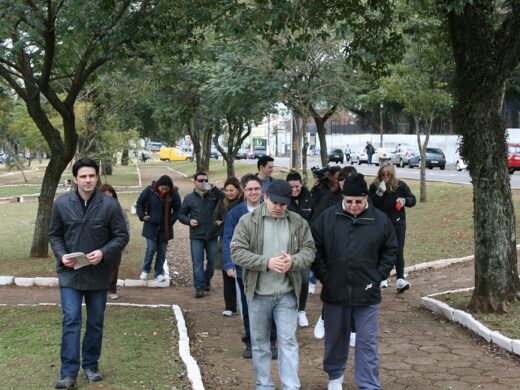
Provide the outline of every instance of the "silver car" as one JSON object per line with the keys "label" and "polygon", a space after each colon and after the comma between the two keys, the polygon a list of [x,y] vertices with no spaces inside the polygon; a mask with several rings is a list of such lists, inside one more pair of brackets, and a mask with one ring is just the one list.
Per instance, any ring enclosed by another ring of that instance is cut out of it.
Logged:
{"label": "silver car", "polygon": [[409,163],[409,159],[413,156],[417,148],[413,148],[407,145],[399,145],[394,151],[391,156],[391,160],[392,164],[397,165],[395,166],[403,167]]}

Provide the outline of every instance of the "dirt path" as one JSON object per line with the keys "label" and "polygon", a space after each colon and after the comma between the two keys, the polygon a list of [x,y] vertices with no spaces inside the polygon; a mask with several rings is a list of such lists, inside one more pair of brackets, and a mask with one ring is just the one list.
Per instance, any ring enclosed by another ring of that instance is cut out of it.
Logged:
{"label": "dirt path", "polygon": [[[473,281],[473,264],[469,263],[449,267],[441,270],[416,273],[408,276],[413,288],[401,295],[396,295],[394,284],[383,292],[380,320],[380,376],[384,389],[520,389],[520,359],[500,351],[466,330],[432,314],[421,307],[420,297],[435,292],[471,286]],[[170,265],[173,270],[184,274],[174,281],[175,286],[165,289],[120,288],[120,302],[179,304],[185,313],[194,358],[199,362],[206,389],[253,389],[255,380],[251,360],[242,359],[243,344],[240,340],[242,333],[242,327],[239,316],[228,318],[222,316],[223,303],[221,271],[215,272],[212,292],[202,299],[194,299],[191,284],[188,231],[181,225],[176,225],[174,245],[169,250]],[[327,375],[322,371],[323,341],[315,340],[312,334],[313,326],[322,307],[318,295],[310,295],[307,311],[311,327],[298,330],[300,350],[300,376],[303,389],[326,389]],[[59,302],[58,289],[42,288],[0,287],[0,304]],[[173,175],[176,184],[180,187],[182,196],[192,189],[191,183],[177,175]],[[352,368],[349,363],[346,379],[345,389],[354,387]],[[273,365],[274,378],[278,378],[276,361]],[[148,175],[143,173],[143,183],[147,183]]]}

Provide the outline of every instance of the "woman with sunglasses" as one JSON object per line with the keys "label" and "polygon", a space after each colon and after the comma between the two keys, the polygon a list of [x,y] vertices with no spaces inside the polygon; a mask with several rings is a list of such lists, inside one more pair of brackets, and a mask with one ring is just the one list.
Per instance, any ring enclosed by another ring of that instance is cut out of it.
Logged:
{"label": "woman with sunglasses", "polygon": [[[394,225],[398,241],[398,256],[396,266],[396,273],[397,277],[396,286],[398,293],[402,293],[410,288],[410,284],[404,277],[404,248],[406,229],[406,218],[405,207],[413,207],[416,203],[416,198],[406,183],[397,178],[394,166],[390,162],[386,162],[380,165],[377,176],[374,180],[369,189],[369,196],[375,207],[386,213]],[[388,283],[386,280],[381,283],[382,288],[388,287]]]}

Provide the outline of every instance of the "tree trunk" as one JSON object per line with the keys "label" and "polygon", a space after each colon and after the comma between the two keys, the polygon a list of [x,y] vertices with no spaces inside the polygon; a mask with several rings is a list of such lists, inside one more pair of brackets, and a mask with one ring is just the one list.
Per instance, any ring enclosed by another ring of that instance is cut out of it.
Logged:
{"label": "tree trunk", "polygon": [[325,123],[319,116],[317,117],[313,117],[315,121],[317,129],[317,133],[320,145],[320,155],[322,167],[324,167],[328,165],[328,150],[327,146],[326,135]]}
{"label": "tree trunk", "polygon": [[[475,288],[469,307],[473,312],[508,312],[508,303],[520,297],[520,284],[517,268],[517,263],[514,209],[511,196],[510,180],[507,169],[507,150],[504,124],[500,114],[502,88],[507,78],[520,61],[520,48],[515,40],[520,32],[520,17],[517,11],[511,11],[510,25],[502,26],[502,30],[496,31],[490,13],[497,12],[491,3],[479,1],[465,5],[461,13],[452,12],[448,14],[450,33],[456,65],[456,81],[455,85],[456,103],[453,113],[454,125],[464,138],[461,144],[462,156],[470,162],[468,168],[473,184],[475,260]],[[504,42],[514,42],[511,46]]]}
{"label": "tree trunk", "polygon": [[124,166],[128,166],[129,162],[129,153],[128,149],[124,149],[122,153],[121,160],[121,165]]}
{"label": "tree trunk", "polygon": [[227,170],[227,176],[229,177],[233,177],[235,176],[234,159],[229,160],[231,161],[227,161],[227,167],[226,172]]}
{"label": "tree trunk", "polygon": [[421,142],[420,137],[420,118],[414,115],[414,120],[417,139],[418,148],[420,153],[421,158],[419,167],[420,171],[420,193],[419,202],[426,202],[427,200],[426,173],[425,175],[426,163],[426,148],[427,142],[426,140],[424,146]]}

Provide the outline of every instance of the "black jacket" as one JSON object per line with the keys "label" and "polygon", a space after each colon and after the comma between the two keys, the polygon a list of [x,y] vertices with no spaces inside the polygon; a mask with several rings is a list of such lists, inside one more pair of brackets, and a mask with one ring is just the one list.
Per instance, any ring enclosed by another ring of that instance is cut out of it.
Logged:
{"label": "black jacket", "polygon": [[[385,191],[383,195],[379,197],[376,193],[377,187],[375,183],[371,183],[369,190],[369,196],[374,206],[386,214],[394,224],[406,224],[406,218],[405,207],[413,207],[416,203],[416,198],[411,191],[407,184],[400,180],[398,187],[395,192]],[[405,206],[398,211],[395,208],[396,200],[399,198],[405,198]]]}
{"label": "black jacket", "polygon": [[[184,224],[190,227],[190,239],[196,239],[205,240],[217,238],[219,234],[219,228],[214,224],[213,215],[218,201],[224,197],[224,193],[216,187],[213,188],[202,196],[195,190],[184,198],[179,214],[179,221]],[[190,226],[190,220],[195,218],[198,222],[198,226],[194,227]]]}
{"label": "black jacket", "polygon": [[[165,236],[164,209],[164,200],[155,189],[155,183],[144,189],[137,200],[136,205],[136,213],[142,222],[145,215],[149,215],[151,219],[143,222],[142,236],[146,238],[162,242],[167,241]],[[170,194],[170,204],[168,208],[169,212],[169,235],[168,240],[173,239],[174,235],[173,225],[177,221],[179,212],[181,205],[181,199],[176,187]]]}
{"label": "black jacket", "polygon": [[314,202],[312,196],[310,192],[306,187],[302,187],[300,194],[297,198],[291,197],[291,200],[288,206],[288,210],[295,212],[301,216],[307,221],[310,222],[314,209]]}
{"label": "black jacket", "polygon": [[[109,288],[114,258],[120,254],[128,242],[129,236],[122,210],[117,200],[97,191],[93,195],[85,215],[77,193],[72,191],[57,198],[54,203],[49,230],[49,241],[57,261],[57,272],[60,286],[83,290],[97,290]],[[101,250],[104,258],[96,265],[90,265],[76,270],[64,266],[61,260],[64,254],[79,252],[87,254],[95,250]]]}
{"label": "black jacket", "polygon": [[328,208],[316,220],[312,225],[312,229],[317,251],[315,260],[312,265],[312,269],[323,284],[321,298],[323,302],[354,307],[361,307],[379,303],[381,299],[380,282],[387,278],[396,261],[398,245],[394,227],[384,213],[369,205],[367,209],[356,217],[345,212],[340,202],[337,206]]}
{"label": "black jacket", "polygon": [[343,198],[340,187],[335,192],[328,191],[321,199],[319,204],[315,204],[315,207],[311,221],[316,220],[319,215],[328,208],[338,204]]}

